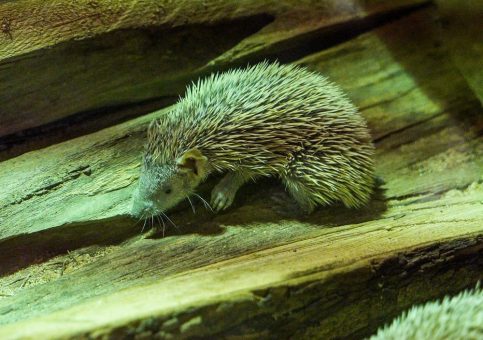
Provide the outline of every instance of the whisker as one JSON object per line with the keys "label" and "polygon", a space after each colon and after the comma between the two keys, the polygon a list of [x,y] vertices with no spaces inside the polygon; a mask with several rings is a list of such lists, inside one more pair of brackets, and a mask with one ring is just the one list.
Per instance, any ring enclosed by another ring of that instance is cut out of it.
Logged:
{"label": "whisker", "polygon": [[156,228],[157,232],[158,231],[160,230],[157,228],[161,228],[161,219],[162,219],[160,215],[156,215],[155,218],[156,221],[157,219],[158,225]]}
{"label": "whisker", "polygon": [[199,195],[195,193],[193,194],[200,199],[203,203],[205,207],[206,208],[207,208],[213,212],[214,212],[210,204],[204,199]]}
{"label": "whisker", "polygon": [[188,195],[187,198],[191,206],[193,212],[195,215],[196,211],[194,205],[193,205],[191,200],[190,199]]}
{"label": "whisker", "polygon": [[142,218],[141,216],[132,226],[133,227],[134,227],[139,223],[141,222]]}
{"label": "whisker", "polygon": [[162,215],[158,215],[162,223],[162,235],[164,239],[165,233],[165,228],[166,228],[164,220]]}
{"label": "whisker", "polygon": [[179,229],[177,225],[164,213],[162,213],[165,218],[166,216],[166,218],[179,232]]}
{"label": "whisker", "polygon": [[[137,219],[137,220],[134,225],[135,226],[137,224],[143,219],[144,215],[143,212]],[[134,215],[130,215],[133,217],[134,217]]]}
{"label": "whisker", "polygon": [[144,218],[144,222],[141,230],[141,235],[143,233],[146,225],[147,219],[148,218]]}

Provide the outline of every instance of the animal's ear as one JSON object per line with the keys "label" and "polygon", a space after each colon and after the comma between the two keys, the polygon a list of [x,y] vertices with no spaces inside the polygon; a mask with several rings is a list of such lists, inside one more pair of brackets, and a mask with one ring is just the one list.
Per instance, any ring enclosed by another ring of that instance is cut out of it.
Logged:
{"label": "animal's ear", "polygon": [[194,173],[195,175],[199,175],[201,171],[205,166],[208,160],[208,158],[201,153],[198,149],[191,149],[187,151],[181,156],[177,160],[177,165],[180,170],[188,172],[188,171]]}

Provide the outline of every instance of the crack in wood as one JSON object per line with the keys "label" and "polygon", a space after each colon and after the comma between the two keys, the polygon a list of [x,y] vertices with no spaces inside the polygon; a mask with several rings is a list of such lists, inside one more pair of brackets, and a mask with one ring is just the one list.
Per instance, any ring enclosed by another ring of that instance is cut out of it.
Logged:
{"label": "crack in wood", "polygon": [[251,61],[260,61],[264,59],[270,60],[275,59],[284,62],[292,62],[309,55],[315,53],[325,50],[356,38],[366,33],[379,28],[408,16],[416,12],[421,11],[433,5],[428,1],[400,7],[395,9],[373,14],[363,18],[357,18],[328,27],[324,27],[320,29],[306,33],[291,39],[284,40],[272,46],[260,55],[264,58],[258,58]]}
{"label": "crack in wood", "polygon": [[[453,187],[441,190],[423,191],[402,195],[394,195],[386,198],[389,200],[399,201],[403,201],[411,198],[415,198],[423,196],[422,201],[431,201],[435,200],[439,198],[446,193],[450,191],[455,190],[462,191],[468,189],[471,185],[475,184],[479,184],[483,183],[483,180],[476,181]],[[415,204],[421,202],[421,201],[416,200],[407,203],[399,204],[402,206],[414,205]]]}
{"label": "crack in wood", "polygon": [[374,143],[379,143],[395,135],[406,131],[410,129],[426,123],[438,117],[440,117],[446,114],[448,112],[444,111],[441,111],[424,119],[408,124],[398,129],[389,131],[386,133],[374,139]]}
{"label": "crack in wood", "polygon": [[91,167],[88,165],[80,165],[75,169],[71,170],[67,172],[65,176],[60,180],[52,182],[34,190],[28,194],[24,196],[2,205],[4,207],[16,205],[23,203],[35,197],[40,197],[45,195],[61,187],[66,183],[74,180],[80,177],[81,175],[90,176],[92,173]]}

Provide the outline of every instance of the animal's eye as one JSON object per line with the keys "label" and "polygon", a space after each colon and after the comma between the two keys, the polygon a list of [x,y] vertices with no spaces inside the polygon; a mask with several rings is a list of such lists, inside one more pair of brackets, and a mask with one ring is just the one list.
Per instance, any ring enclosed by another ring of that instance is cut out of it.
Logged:
{"label": "animal's eye", "polygon": [[172,189],[170,188],[166,189],[165,192],[166,194],[170,194],[172,191]]}

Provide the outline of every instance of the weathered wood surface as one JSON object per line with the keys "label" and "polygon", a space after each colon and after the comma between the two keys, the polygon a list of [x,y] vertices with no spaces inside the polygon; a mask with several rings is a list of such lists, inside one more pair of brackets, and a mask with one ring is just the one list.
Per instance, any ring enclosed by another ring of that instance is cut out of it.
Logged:
{"label": "weathered wood surface", "polygon": [[157,0],[103,1],[98,0],[66,1],[23,0],[0,2],[0,104],[0,137],[54,121],[73,114],[133,103],[150,99],[181,94],[187,82],[201,74],[249,59],[261,59],[265,55],[289,48],[316,32],[367,17],[372,17],[429,2],[423,0],[373,1],[298,1],[288,0],[266,1],[251,0],[235,1],[205,0],[201,1],[161,1]]}
{"label": "weathered wood surface", "polygon": [[[380,324],[411,304],[454,292],[483,278],[483,189],[482,182],[483,154],[481,106],[435,37],[433,22],[435,11],[431,7],[324,51],[307,56],[297,62],[328,75],[345,89],[361,109],[370,124],[377,147],[378,174],[386,181],[367,208],[357,211],[336,207],[321,209],[308,218],[300,220],[283,218],[275,213],[268,198],[276,183],[247,187],[235,207],[228,212],[214,216],[198,207],[196,216],[186,210],[169,215],[180,227],[179,233],[172,227],[165,238],[152,239],[128,238],[142,228],[125,218],[138,168],[144,128],[147,121],[161,112],[0,163],[0,269],[3,275],[0,284],[0,338],[16,338],[22,336],[66,337],[84,335],[96,337],[108,334],[115,336],[239,336],[268,337],[289,335],[302,338],[368,335]],[[77,256],[82,246],[111,243],[126,239],[125,244],[95,250],[84,263]],[[52,258],[67,249],[75,252]]]}
{"label": "weathered wood surface", "polygon": [[436,0],[441,15],[442,27],[441,32],[445,45],[448,49],[454,63],[458,68],[467,80],[471,88],[475,93],[483,105],[483,35],[481,25],[483,18],[483,1],[471,0],[462,2],[455,0]]}

